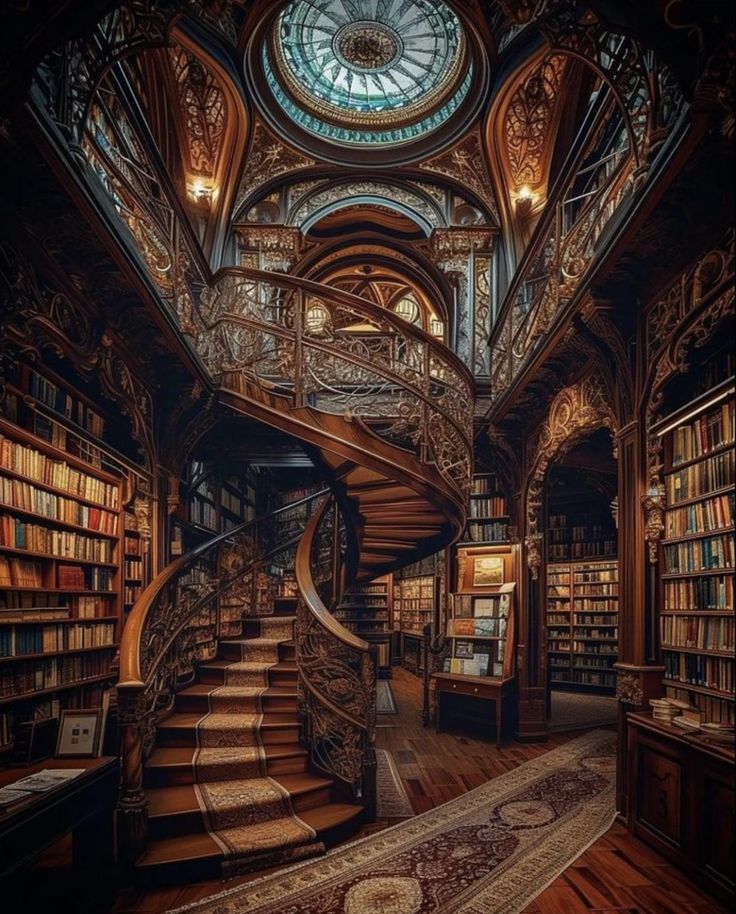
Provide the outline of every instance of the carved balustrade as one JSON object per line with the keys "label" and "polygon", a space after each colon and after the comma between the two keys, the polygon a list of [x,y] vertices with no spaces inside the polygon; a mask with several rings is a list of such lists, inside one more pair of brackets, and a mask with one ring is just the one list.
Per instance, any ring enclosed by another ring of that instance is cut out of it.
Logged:
{"label": "carved balustrade", "polygon": [[[311,515],[329,490],[323,490],[218,536],[169,564],[142,593],[132,610],[123,630],[120,649],[120,679],[117,687],[122,741],[122,781],[119,808],[121,838],[131,858],[145,846],[146,828],[145,798],[143,792],[143,765],[154,744],[157,723],[172,708],[177,691],[193,678],[197,663],[215,655],[219,639],[239,633],[244,616],[272,611],[258,598],[261,570],[274,562],[293,566],[297,544]],[[300,526],[294,522],[295,511],[303,518]],[[283,519],[287,520],[285,537]]]}
{"label": "carved balustrade", "polygon": [[596,124],[588,145],[579,157],[577,167],[571,169],[569,177],[553,191],[543,218],[510,288],[492,337],[492,398],[497,401],[512,386],[541,344],[555,321],[582,285],[600,248],[602,235],[621,206],[633,194],[636,159],[623,131],[620,112],[610,104]]}
{"label": "carved balustrade", "polygon": [[[299,591],[297,618],[297,661],[300,673],[300,714],[304,728],[305,744],[309,747],[312,764],[344,784],[354,800],[365,805],[369,822],[375,818],[375,778],[376,762],[374,746],[376,705],[377,648],[351,633],[334,618],[332,611],[341,594],[340,584],[335,577],[335,568],[345,564],[347,543],[343,530],[326,501],[309,523],[297,550],[296,575]],[[340,562],[334,562],[335,549],[342,554]]]}
{"label": "carved balustrade", "polygon": [[310,406],[323,412],[361,418],[378,436],[413,453],[421,462],[433,464],[460,494],[467,492],[470,476],[473,397],[473,381],[466,368],[442,343],[388,311],[356,296],[300,279],[243,268],[224,271],[203,297],[200,311],[208,327],[198,337],[197,346],[205,364],[224,387],[241,393],[248,382],[288,398],[291,406]]}

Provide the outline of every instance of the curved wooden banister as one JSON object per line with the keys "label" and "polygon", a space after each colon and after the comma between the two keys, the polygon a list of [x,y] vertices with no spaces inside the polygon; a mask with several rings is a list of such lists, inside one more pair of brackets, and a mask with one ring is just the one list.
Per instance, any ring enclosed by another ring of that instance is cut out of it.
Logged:
{"label": "curved wooden banister", "polygon": [[[272,520],[289,511],[313,501],[330,493],[330,489],[324,489],[275,510],[265,518],[256,518],[222,533],[203,543],[168,564],[149,584],[135,603],[129,615],[121,637],[120,648],[120,661],[119,688],[138,687],[145,685],[144,678],[141,668],[141,649],[143,634],[146,627],[157,607],[157,603],[166,587],[180,574],[195,561],[221,545],[238,537],[249,530],[256,528],[266,520]],[[175,637],[179,632],[175,630],[171,637]],[[181,625],[187,624],[185,619]]]}

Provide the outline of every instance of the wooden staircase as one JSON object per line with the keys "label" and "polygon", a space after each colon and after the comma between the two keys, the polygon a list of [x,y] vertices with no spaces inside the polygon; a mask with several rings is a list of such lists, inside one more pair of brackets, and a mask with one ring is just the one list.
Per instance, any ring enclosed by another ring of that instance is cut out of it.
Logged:
{"label": "wooden staircase", "polygon": [[[147,762],[144,775],[148,810],[149,841],[145,854],[135,863],[138,876],[147,884],[216,879],[227,869],[223,850],[207,830],[207,817],[198,798],[196,764],[198,723],[209,713],[211,692],[226,685],[228,667],[241,660],[243,643],[258,640],[260,620],[249,620],[244,626],[244,638],[221,640],[217,658],[200,666],[195,681],[177,694],[173,713],[158,725],[155,747]],[[299,847],[256,850],[248,858],[235,861],[231,872],[243,872],[317,853],[351,833],[360,822],[364,807],[339,801],[333,780],[310,772],[308,754],[300,742],[300,727],[297,717],[297,671],[293,641],[279,644],[279,660],[267,669],[267,686],[258,698],[263,715],[259,727],[259,740],[263,748],[266,776],[276,782],[287,794],[294,814],[314,831],[314,839],[306,845],[303,854]],[[275,599],[275,617],[293,620],[297,599],[288,597]],[[241,687],[246,706],[252,701],[249,688]],[[237,702],[235,691],[229,697]]]}

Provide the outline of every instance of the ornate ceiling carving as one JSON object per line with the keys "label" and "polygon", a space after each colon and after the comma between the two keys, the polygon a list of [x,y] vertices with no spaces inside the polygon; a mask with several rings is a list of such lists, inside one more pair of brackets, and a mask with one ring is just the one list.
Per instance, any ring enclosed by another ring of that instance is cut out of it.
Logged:
{"label": "ornate ceiling carving", "polygon": [[467,133],[463,139],[450,149],[420,164],[421,170],[438,174],[464,186],[476,195],[496,221],[498,220],[498,210],[482,144],[480,128],[476,126]]}
{"label": "ornate ceiling carving", "polygon": [[192,175],[214,179],[217,171],[217,163],[222,144],[228,113],[227,104],[224,93],[213,73],[198,59],[186,49],[178,45],[169,49],[169,59],[176,86],[184,135],[189,159],[187,171]]}
{"label": "ornate ceiling carving", "polygon": [[532,71],[513,93],[506,109],[503,126],[505,153],[512,182],[516,188],[526,185],[537,187],[545,183],[547,175],[548,161],[555,138],[552,129],[555,108],[567,61],[562,55],[550,55]]}

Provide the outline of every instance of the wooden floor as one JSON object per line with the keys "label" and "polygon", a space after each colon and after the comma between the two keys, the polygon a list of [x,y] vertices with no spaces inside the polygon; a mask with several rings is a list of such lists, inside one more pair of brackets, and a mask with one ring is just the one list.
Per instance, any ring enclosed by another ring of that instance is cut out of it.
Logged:
{"label": "wooden floor", "polygon": [[[620,825],[616,825],[587,851],[527,908],[524,914],[722,914],[729,913],[690,882],[661,857],[633,837]],[[571,736],[556,733],[544,745],[522,745],[514,743],[498,750],[493,742],[450,733],[437,734],[421,725],[419,679],[398,668],[391,683],[400,713],[380,716],[376,745],[391,751],[417,814],[458,796],[496,776],[567,741]],[[58,871],[49,868],[63,862],[68,849],[63,844],[41,861],[32,873],[20,910],[26,914],[72,911],[76,914],[160,914],[168,909],[197,901],[222,890],[252,880],[252,876],[226,883],[212,882],[148,891],[128,888],[115,892],[108,887],[91,892],[76,883],[69,867],[66,872],[66,882],[58,883]],[[359,835],[373,834],[390,824],[386,819],[363,829]],[[33,900],[38,891],[44,896],[46,903]]]}

